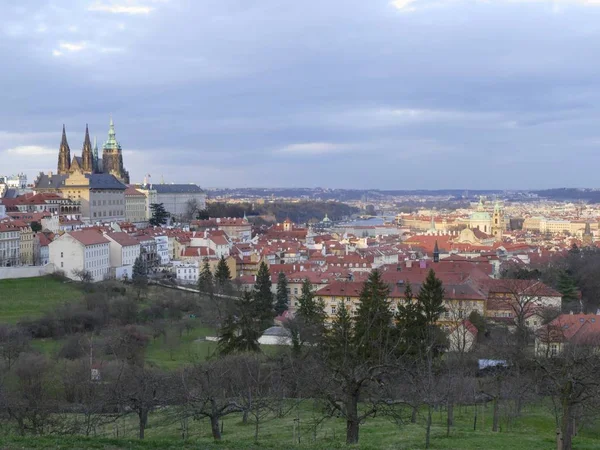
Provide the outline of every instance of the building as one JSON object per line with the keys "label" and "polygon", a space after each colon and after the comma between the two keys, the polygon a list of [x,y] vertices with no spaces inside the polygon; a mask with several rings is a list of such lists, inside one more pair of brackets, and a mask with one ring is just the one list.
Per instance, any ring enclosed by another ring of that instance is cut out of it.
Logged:
{"label": "building", "polygon": [[557,355],[564,351],[566,346],[570,345],[577,346],[585,346],[595,348],[600,347],[600,316],[593,314],[562,314],[551,322],[538,329],[536,333],[535,346],[535,351],[538,356],[552,357]]}
{"label": "building", "polygon": [[21,264],[26,265],[34,265],[34,233],[31,228],[29,224],[23,221],[19,220],[17,221],[13,221],[13,225],[18,227],[20,232],[20,259]]}
{"label": "building", "polygon": [[2,219],[6,217],[6,207],[1,202],[0,204],[0,219]]}
{"label": "building", "polygon": [[149,205],[147,205],[147,198],[145,194],[139,191],[132,186],[128,186],[124,193],[125,197],[125,220],[136,225],[142,225],[147,224],[148,218],[148,211]]}
{"label": "building", "polygon": [[59,149],[57,171],[58,175],[68,175],[74,173],[90,174],[101,173],[113,175],[121,182],[127,184],[129,183],[129,173],[125,169],[123,164],[122,149],[120,144],[116,139],[114,124],[111,117],[109,126],[108,139],[103,146],[102,161],[99,160],[98,155],[97,144],[92,147],[87,124],[81,157],[75,156],[71,157],[71,155],[64,124],[63,127],[61,143]]}
{"label": "building", "polygon": [[10,222],[0,222],[0,267],[14,266],[19,265],[21,260],[20,253],[20,228]]}
{"label": "building", "polygon": [[103,234],[109,241],[111,274],[114,278],[121,279],[126,278],[131,280],[133,272],[133,266],[137,257],[140,255],[141,248],[140,243],[137,239],[124,232],[111,232]]}
{"label": "building", "polygon": [[198,262],[194,261],[189,261],[187,262],[174,262],[174,266],[176,274],[177,281],[183,284],[196,284],[198,280],[200,270]]}
{"label": "building", "polygon": [[[206,208],[206,194],[200,187],[194,184],[157,184],[149,186],[150,190],[156,191],[156,199],[153,203],[162,203],[166,211],[176,218],[181,218],[187,213],[188,202],[192,201],[196,201],[198,210],[202,210]],[[146,187],[142,187],[141,191],[146,190]]]}
{"label": "building", "polygon": [[77,280],[79,278],[77,274],[84,271],[89,272],[94,282],[100,281],[110,276],[110,241],[98,231],[90,229],[68,232],[58,237],[50,243],[49,248],[50,263],[54,264],[55,268],[64,272],[67,277]]}
{"label": "building", "polygon": [[482,197],[480,197],[479,203],[476,211],[472,213],[469,217],[468,223],[468,227],[472,229],[477,229],[489,235],[492,231],[492,219],[489,213],[485,210]]}
{"label": "building", "polygon": [[[36,181],[35,188],[37,192],[58,192],[65,198],[73,201],[78,205],[82,222],[102,222],[125,221],[125,194],[126,186],[112,175],[100,173],[85,173],[78,170],[67,175],[63,174],[41,174]],[[78,219],[70,217],[71,221]]]}

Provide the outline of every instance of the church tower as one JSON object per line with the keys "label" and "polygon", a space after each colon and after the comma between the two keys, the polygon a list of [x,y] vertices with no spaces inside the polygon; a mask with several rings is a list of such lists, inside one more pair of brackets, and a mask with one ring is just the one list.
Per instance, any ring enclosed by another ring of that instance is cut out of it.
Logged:
{"label": "church tower", "polygon": [[505,227],[503,210],[499,202],[495,201],[494,209],[492,219],[492,234],[496,241],[502,241],[503,234]]}
{"label": "church tower", "polygon": [[67,141],[65,127],[63,123],[62,137],[61,144],[60,144],[58,161],[57,172],[59,174],[68,174],[70,170],[71,164],[70,149]]}
{"label": "church tower", "polygon": [[100,166],[100,162],[98,155],[98,154],[97,140],[95,136],[92,151],[92,157],[93,173],[100,173],[102,170]]}
{"label": "church tower", "polygon": [[584,231],[582,238],[582,243],[584,247],[588,247],[592,246],[593,242],[593,236],[589,222],[586,222],[585,228]]}
{"label": "church tower", "polygon": [[438,263],[440,259],[440,253],[438,245],[438,241],[436,239],[433,253],[433,261],[434,263]]}
{"label": "church tower", "polygon": [[109,128],[108,139],[103,146],[102,165],[102,172],[113,175],[125,184],[129,184],[129,173],[124,169],[122,153],[122,149],[116,138],[113,120],[111,117]]}
{"label": "church tower", "polygon": [[92,147],[89,135],[88,125],[86,124],[85,137],[82,152],[82,161],[81,168],[84,173],[94,173],[93,154]]}

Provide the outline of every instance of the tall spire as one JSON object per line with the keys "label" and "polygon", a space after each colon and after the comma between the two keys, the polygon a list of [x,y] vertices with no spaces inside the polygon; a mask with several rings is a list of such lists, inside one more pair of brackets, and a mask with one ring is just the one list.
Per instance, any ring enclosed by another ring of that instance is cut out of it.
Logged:
{"label": "tall spire", "polygon": [[59,149],[59,153],[57,170],[58,174],[65,174],[69,173],[71,163],[70,150],[67,139],[65,125],[63,124],[61,143]]}
{"label": "tall spire", "polygon": [[438,241],[436,239],[433,253],[433,259],[434,263],[435,263],[439,262],[440,254],[438,245]]}
{"label": "tall spire", "polygon": [[82,165],[81,169],[82,169],[84,173],[92,173],[94,170],[94,162],[91,143],[90,139],[89,134],[88,124],[86,124],[86,128],[84,142],[82,152]]}

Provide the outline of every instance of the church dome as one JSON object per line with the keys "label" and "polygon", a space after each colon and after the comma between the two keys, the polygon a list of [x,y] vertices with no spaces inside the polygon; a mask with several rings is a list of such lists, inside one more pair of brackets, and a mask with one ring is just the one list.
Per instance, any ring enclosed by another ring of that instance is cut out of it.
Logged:
{"label": "church dome", "polygon": [[491,220],[491,217],[489,213],[485,211],[477,211],[472,213],[468,218],[472,221],[487,221]]}

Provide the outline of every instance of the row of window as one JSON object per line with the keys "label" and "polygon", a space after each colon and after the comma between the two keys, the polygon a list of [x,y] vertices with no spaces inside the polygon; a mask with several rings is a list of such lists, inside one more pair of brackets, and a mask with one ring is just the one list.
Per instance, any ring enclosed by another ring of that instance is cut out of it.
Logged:
{"label": "row of window", "polygon": [[120,205],[124,204],[124,200],[114,200],[108,199],[110,200],[92,200],[92,205],[95,206],[115,205]]}
{"label": "row of window", "polygon": [[108,212],[106,211],[95,212],[93,213],[93,217],[105,217],[122,216],[124,215],[123,210],[114,210],[116,211],[109,210]]}

